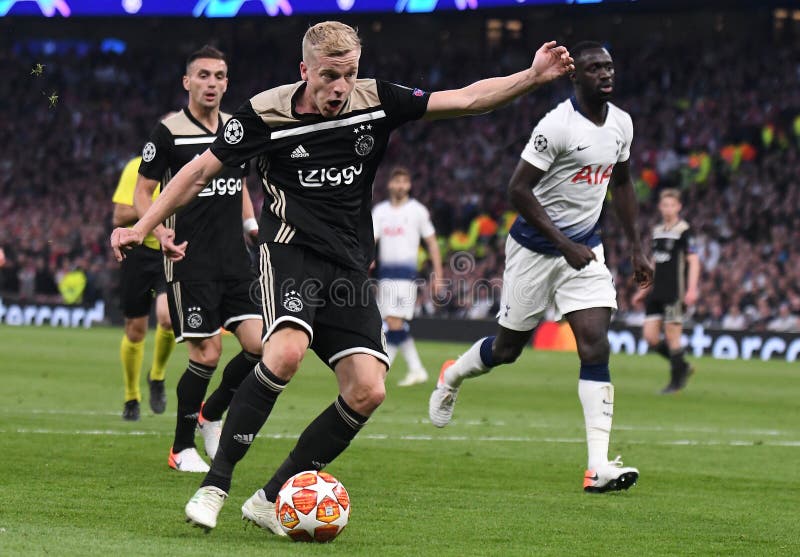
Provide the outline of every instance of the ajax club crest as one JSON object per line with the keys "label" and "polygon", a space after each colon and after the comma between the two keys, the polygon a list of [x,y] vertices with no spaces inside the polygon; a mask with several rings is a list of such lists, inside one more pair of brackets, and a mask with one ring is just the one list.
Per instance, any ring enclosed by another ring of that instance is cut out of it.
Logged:
{"label": "ajax club crest", "polygon": [[303,304],[296,291],[293,290],[286,293],[284,297],[283,304],[286,310],[296,313],[303,309]]}
{"label": "ajax club crest", "polygon": [[358,135],[354,145],[354,152],[361,157],[366,156],[373,150],[375,143],[375,138],[369,133],[363,133],[371,131],[371,124],[363,125],[354,127],[353,132]]}

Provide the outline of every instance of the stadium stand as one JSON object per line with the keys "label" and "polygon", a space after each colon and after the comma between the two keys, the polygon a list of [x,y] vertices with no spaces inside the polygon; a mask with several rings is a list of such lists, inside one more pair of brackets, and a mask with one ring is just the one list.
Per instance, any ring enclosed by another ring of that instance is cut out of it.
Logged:
{"label": "stadium stand", "polygon": [[[800,169],[800,43],[758,29],[769,48],[752,49],[753,35],[717,43],[712,35],[698,37],[699,44],[656,39],[641,45],[636,35],[613,34],[617,76],[615,102],[633,114],[635,129],[632,163],[641,202],[641,230],[650,230],[657,216],[654,201],[660,187],[678,187],[684,193],[684,213],[698,234],[703,268],[700,299],[692,318],[708,327],[800,331],[800,194],[796,184]],[[140,149],[152,120],[183,103],[185,93],[174,85],[182,53],[198,45],[184,36],[175,39],[175,58],[165,65],[163,53],[141,48],[118,54],[101,52],[96,48],[44,55],[18,41],[0,55],[8,74],[18,78],[0,81],[0,131],[7,140],[0,155],[0,244],[8,261],[0,271],[0,295],[22,301],[57,302],[67,294],[72,302],[91,303],[99,298],[116,307],[118,267],[107,248],[113,187],[125,162]],[[474,293],[476,283],[496,285],[503,266],[503,241],[512,217],[504,190],[534,122],[570,90],[563,82],[493,114],[465,120],[408,125],[393,137],[385,164],[376,181],[376,201],[383,197],[387,170],[397,161],[412,167],[419,189],[412,193],[430,208],[442,245],[452,257],[466,250],[472,257],[465,269],[454,263],[448,271],[462,293]],[[519,69],[528,64],[533,40],[511,34],[496,41],[450,44],[445,31],[436,31],[437,42],[380,48],[381,28],[361,26],[371,49],[362,62],[361,75],[382,77],[430,90],[462,85],[487,74]],[[266,38],[257,51],[252,45],[257,29],[251,19],[239,24],[239,32],[219,32],[221,45],[232,57],[227,111],[262,88],[296,78],[296,44]],[[480,296],[454,295],[442,304],[420,295],[418,313],[457,317],[492,317],[500,286],[484,289]],[[606,253],[619,291],[619,320],[636,325],[644,308],[630,306],[633,288],[623,250]],[[610,211],[604,217],[603,232],[608,238],[623,236]],[[468,20],[481,33],[492,25],[484,17]],[[251,180],[254,203],[259,207],[263,195]],[[36,63],[45,64],[42,76],[31,75]],[[246,67],[259,67],[260,74],[241,70]],[[57,91],[56,104],[47,98]]]}

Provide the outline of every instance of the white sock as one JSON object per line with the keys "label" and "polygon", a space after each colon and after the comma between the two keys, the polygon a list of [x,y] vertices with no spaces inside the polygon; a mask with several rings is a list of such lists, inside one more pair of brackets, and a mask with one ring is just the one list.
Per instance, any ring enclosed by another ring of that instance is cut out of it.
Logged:
{"label": "white sock", "polygon": [[478,376],[489,372],[491,368],[488,368],[483,362],[481,358],[480,351],[485,338],[482,338],[475,343],[464,353],[457,359],[455,363],[446,370],[444,374],[444,383],[452,388],[458,388],[464,379]]}
{"label": "white sock", "polygon": [[585,380],[579,380],[578,391],[584,413],[587,439],[588,455],[588,470],[594,470],[608,462],[608,450],[613,414],[614,388],[611,383]]}
{"label": "white sock", "polygon": [[421,361],[413,339],[410,335],[400,344],[400,349],[407,363],[409,372],[425,371]]}
{"label": "white sock", "polygon": [[389,361],[390,367],[393,362],[398,352],[398,345],[394,344],[387,343],[387,354]]}

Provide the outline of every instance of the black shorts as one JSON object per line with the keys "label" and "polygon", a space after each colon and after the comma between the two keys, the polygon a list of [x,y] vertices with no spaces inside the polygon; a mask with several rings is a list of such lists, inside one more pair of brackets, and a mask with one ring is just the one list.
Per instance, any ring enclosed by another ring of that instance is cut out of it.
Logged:
{"label": "black shorts", "polygon": [[248,319],[261,319],[261,310],[259,302],[259,285],[255,277],[244,277],[239,279],[212,281],[176,281],[168,284],[167,292],[170,314],[177,343],[190,338],[208,338],[220,333],[222,327],[233,332],[241,322]]}
{"label": "black shorts", "polygon": [[655,300],[648,298],[645,304],[645,319],[659,319],[666,323],[682,323],[684,316],[684,304],[680,301],[675,301],[671,303]]}
{"label": "black shorts", "polygon": [[374,289],[366,274],[339,265],[318,255],[306,247],[272,243],[260,245],[261,292],[264,323],[264,342],[280,324],[293,323],[307,332],[311,341],[311,348],[332,370],[341,358],[356,353],[371,354],[389,366],[381,317],[376,303]]}
{"label": "black shorts", "polygon": [[162,252],[145,246],[137,246],[126,252],[126,256],[121,265],[120,288],[120,307],[125,318],[136,318],[149,315],[152,303],[156,295],[164,293],[166,289]]}

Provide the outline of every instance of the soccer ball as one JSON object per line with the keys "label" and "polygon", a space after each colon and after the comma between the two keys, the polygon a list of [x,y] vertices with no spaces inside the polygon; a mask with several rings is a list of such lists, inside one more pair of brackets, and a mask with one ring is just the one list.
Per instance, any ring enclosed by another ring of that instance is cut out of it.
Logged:
{"label": "soccer ball", "polygon": [[329,473],[314,471],[304,471],[293,476],[284,483],[277,497],[275,507],[277,518],[285,532],[295,541],[318,542],[330,542],[339,535],[348,522],[351,508],[349,496],[343,485]]}

